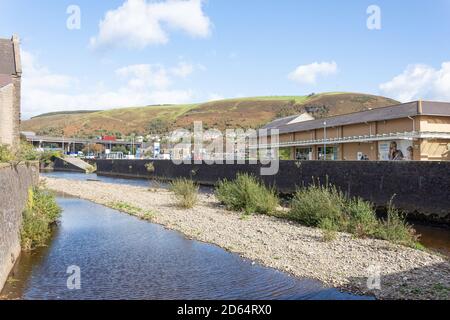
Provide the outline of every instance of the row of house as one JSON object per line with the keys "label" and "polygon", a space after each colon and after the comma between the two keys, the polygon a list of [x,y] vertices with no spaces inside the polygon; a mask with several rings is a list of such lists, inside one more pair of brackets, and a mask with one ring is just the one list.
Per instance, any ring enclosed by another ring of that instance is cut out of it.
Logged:
{"label": "row of house", "polygon": [[264,128],[269,130],[274,129],[279,130],[279,148],[289,148],[292,160],[398,160],[437,161],[450,160],[450,103],[425,101],[415,101],[407,103],[321,119],[313,119],[307,114],[279,119],[272,122]]}

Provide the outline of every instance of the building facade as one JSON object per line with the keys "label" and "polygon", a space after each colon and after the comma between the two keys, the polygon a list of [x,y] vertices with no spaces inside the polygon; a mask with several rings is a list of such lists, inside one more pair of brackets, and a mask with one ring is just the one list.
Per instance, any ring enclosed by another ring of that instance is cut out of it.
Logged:
{"label": "building facade", "polygon": [[443,161],[450,160],[450,103],[423,101],[412,102],[355,113],[321,119],[311,120],[303,115],[284,118],[276,120],[266,126],[265,129],[279,129],[279,148],[289,148],[291,160],[368,160],[377,161],[400,160],[429,161]]}
{"label": "building facade", "polygon": [[20,47],[18,37],[14,36],[10,39],[0,39],[0,144],[14,145],[19,142],[20,134],[20,108],[21,86],[21,77],[22,73],[20,55]]}

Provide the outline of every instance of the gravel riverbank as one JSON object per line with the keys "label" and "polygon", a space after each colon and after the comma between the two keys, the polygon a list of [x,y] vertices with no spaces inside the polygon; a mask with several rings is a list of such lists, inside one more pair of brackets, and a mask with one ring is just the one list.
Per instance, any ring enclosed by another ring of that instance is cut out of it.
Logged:
{"label": "gravel riverbank", "polygon": [[[443,257],[429,253],[391,244],[385,241],[369,239],[356,239],[348,234],[340,234],[334,242],[323,242],[320,230],[304,227],[295,223],[271,217],[258,215],[243,219],[239,213],[227,211],[219,204],[213,195],[200,194],[200,203],[193,209],[188,210],[177,208],[172,194],[165,190],[148,190],[147,188],[98,182],[80,181],[50,178],[42,178],[50,189],[105,205],[115,202],[124,202],[155,213],[154,222],[183,233],[190,238],[214,244],[270,267],[291,273],[296,276],[317,279],[328,285],[350,292],[371,295],[381,299],[450,299],[450,261]],[[381,272],[380,289],[369,290],[367,286],[368,278],[375,279],[377,272]]]}

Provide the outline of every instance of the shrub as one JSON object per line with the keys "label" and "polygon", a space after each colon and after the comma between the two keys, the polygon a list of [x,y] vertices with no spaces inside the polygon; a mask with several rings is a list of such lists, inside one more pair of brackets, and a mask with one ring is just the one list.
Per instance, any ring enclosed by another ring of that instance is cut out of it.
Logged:
{"label": "shrub", "polygon": [[40,159],[37,152],[32,145],[26,142],[22,141],[18,147],[12,148],[6,145],[0,145],[0,162],[12,162],[31,161]]}
{"label": "shrub", "polygon": [[269,214],[274,213],[279,204],[279,200],[275,190],[268,188],[254,177],[247,174],[238,174],[237,178],[233,181],[222,180],[216,187],[216,195],[219,201],[225,205],[230,210],[243,211],[247,214],[257,213],[262,214]]}
{"label": "shrub", "polygon": [[322,231],[323,240],[327,242],[335,240],[337,236],[337,231],[339,230],[339,226],[335,224],[334,220],[327,218],[325,218],[320,221],[319,226],[319,227]]}
{"label": "shrub", "polygon": [[4,162],[8,162],[13,160],[13,156],[11,152],[9,147],[6,145],[0,145],[0,163]]}
{"label": "shrub", "polygon": [[379,224],[379,220],[377,219],[375,211],[372,204],[359,198],[355,198],[347,200],[345,208],[347,217],[347,231],[361,238],[374,236],[377,231]]}
{"label": "shrub", "polygon": [[39,157],[40,162],[44,164],[45,166],[49,166],[53,163],[53,159],[56,157],[62,157],[62,153],[59,151],[45,151],[41,153]]}
{"label": "shrub", "polygon": [[50,236],[51,232],[51,225],[57,221],[61,213],[61,209],[57,204],[54,195],[47,190],[41,187],[29,188],[27,206],[23,214],[23,220],[21,230],[21,242],[23,250],[31,250],[37,247],[45,245],[45,243]]}
{"label": "shrub", "polygon": [[327,219],[338,225],[342,225],[344,223],[345,197],[342,192],[341,192],[334,187],[313,185],[307,188],[301,189],[296,192],[292,200],[289,217],[307,226],[318,227],[323,219]]}
{"label": "shrub", "polygon": [[408,246],[417,247],[418,236],[415,231],[405,220],[404,214],[401,213],[393,204],[392,199],[388,205],[387,218],[383,221],[380,224],[376,234],[377,237],[392,242]]}
{"label": "shrub", "polygon": [[30,161],[37,160],[39,159],[39,155],[32,144],[29,143],[24,141],[21,141],[19,148],[15,151],[15,160],[18,161]]}
{"label": "shrub", "polygon": [[193,208],[197,204],[198,200],[198,193],[199,187],[192,180],[184,179],[176,179],[170,183],[170,189],[175,195],[177,199],[178,203],[180,207],[188,209]]}
{"label": "shrub", "polygon": [[412,227],[406,223],[403,215],[392,205],[392,199],[388,206],[388,211],[387,218],[382,221],[377,218],[374,208],[372,204],[360,198],[348,198],[340,191],[335,187],[314,185],[297,191],[293,198],[291,206],[291,210],[288,217],[310,227],[318,227],[322,229],[324,240],[329,241],[335,238],[337,231],[348,232],[359,237],[369,237],[383,239],[395,243],[413,247],[420,248],[420,245],[417,243],[418,237]]}

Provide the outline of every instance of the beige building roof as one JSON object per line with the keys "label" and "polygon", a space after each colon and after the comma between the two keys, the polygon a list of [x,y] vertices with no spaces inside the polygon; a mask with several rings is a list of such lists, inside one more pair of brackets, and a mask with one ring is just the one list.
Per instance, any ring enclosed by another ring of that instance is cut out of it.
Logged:
{"label": "beige building roof", "polygon": [[264,129],[278,129],[280,134],[311,130],[325,127],[334,127],[353,124],[379,121],[411,117],[419,115],[450,116],[450,103],[445,102],[417,101],[407,103],[374,109],[365,111],[308,121],[297,123],[291,123],[298,116],[294,116],[275,120],[264,127]]}

